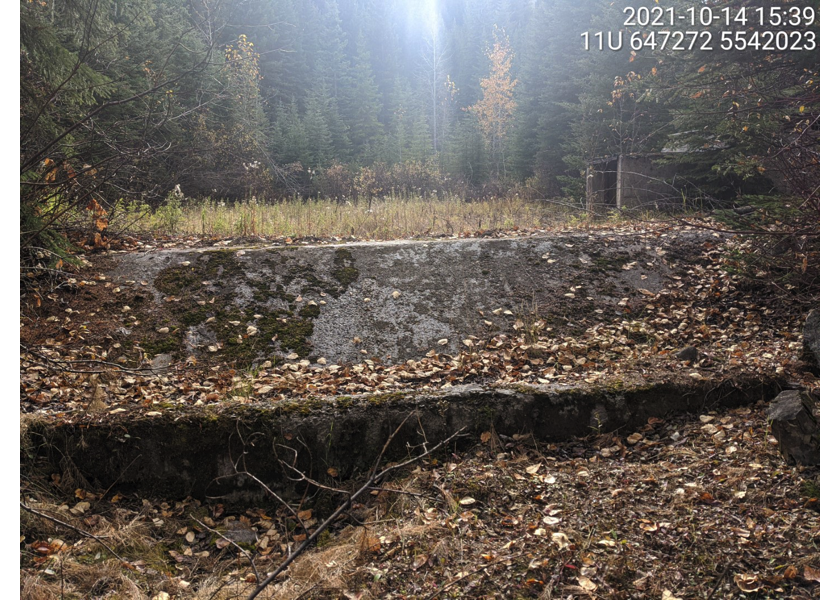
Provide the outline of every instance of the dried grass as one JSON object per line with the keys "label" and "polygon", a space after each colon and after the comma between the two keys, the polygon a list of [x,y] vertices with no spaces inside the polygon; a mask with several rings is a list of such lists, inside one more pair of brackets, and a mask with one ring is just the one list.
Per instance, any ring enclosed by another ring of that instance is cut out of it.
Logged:
{"label": "dried grass", "polygon": [[298,199],[278,201],[251,200],[247,202],[187,201],[175,208],[164,206],[152,214],[129,215],[124,219],[136,230],[185,235],[230,236],[306,237],[327,238],[335,236],[382,240],[401,239],[419,236],[455,235],[464,232],[565,227],[570,224],[570,212],[551,203],[513,198],[505,198],[477,201],[466,201],[456,197],[433,199],[418,197],[386,197],[372,202],[370,208],[366,202],[356,203]]}
{"label": "dried grass", "polygon": [[48,577],[21,570],[21,600],[44,600],[58,598],[88,598],[113,597],[128,600],[145,600],[149,597],[141,591],[138,585],[123,573],[121,566],[112,560],[88,565],[78,562],[72,557],[55,555],[46,566],[56,574]]}

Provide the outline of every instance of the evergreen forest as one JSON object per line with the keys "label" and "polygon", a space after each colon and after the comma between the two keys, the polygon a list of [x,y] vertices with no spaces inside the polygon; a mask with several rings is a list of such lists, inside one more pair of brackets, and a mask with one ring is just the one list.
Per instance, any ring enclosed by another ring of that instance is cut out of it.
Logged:
{"label": "evergreen forest", "polygon": [[62,232],[81,218],[104,240],[109,222],[142,209],[168,208],[157,221],[175,227],[182,199],[221,202],[276,202],[316,199],[357,204],[396,198],[477,200],[512,197],[573,210],[586,208],[586,165],[617,155],[648,155],[679,166],[672,205],[696,209],[745,207],[742,212],[724,214],[732,231],[767,233],[781,223],[786,235],[816,239],[819,219],[819,2],[782,2],[776,9],[759,0],[675,0],[665,3],[630,0],[623,6],[604,0],[220,0],[21,0],[20,97],[21,249],[46,248],[60,253]]}

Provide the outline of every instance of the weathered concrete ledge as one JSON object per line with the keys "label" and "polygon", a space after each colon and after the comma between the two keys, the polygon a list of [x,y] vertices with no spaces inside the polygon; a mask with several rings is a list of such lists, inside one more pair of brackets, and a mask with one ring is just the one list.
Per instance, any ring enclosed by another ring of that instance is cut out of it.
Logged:
{"label": "weathered concrete ledge", "polygon": [[93,488],[169,498],[218,497],[228,502],[256,503],[268,500],[256,482],[238,472],[248,470],[278,493],[294,497],[297,488],[280,461],[294,462],[301,471],[322,482],[349,478],[368,471],[390,435],[406,417],[414,413],[392,442],[386,460],[399,460],[419,451],[423,443],[432,445],[464,427],[468,438],[454,443],[460,448],[474,443],[480,433],[492,429],[501,435],[532,434],[540,441],[559,441],[593,432],[632,431],[652,417],[771,399],[781,389],[776,381],[755,379],[651,384],[627,388],[579,388],[552,386],[499,388],[463,386],[432,394],[410,393],[305,400],[275,404],[251,404],[194,409],[182,406],[151,417],[142,413],[125,413],[118,419],[61,424],[42,421],[30,424],[22,442],[22,465],[44,473],[61,472],[80,486],[85,480]]}
{"label": "weathered concrete ledge", "polygon": [[[483,338],[510,331],[517,318],[542,318],[556,331],[574,335],[582,319],[597,313],[622,315],[647,299],[638,290],[655,293],[663,289],[666,280],[703,251],[703,245],[722,241],[704,233],[678,231],[658,236],[637,234],[575,233],[529,238],[383,242],[306,247],[280,246],[236,249],[170,250],[115,255],[114,281],[139,295],[123,300],[143,324],[155,324],[140,341],[149,356],[164,353],[206,356],[243,366],[294,353],[305,358],[324,358],[330,363],[352,363],[376,357],[387,364],[421,357],[432,348],[444,353],[457,353],[464,338],[473,335]],[[127,322],[126,328],[142,331]]]}

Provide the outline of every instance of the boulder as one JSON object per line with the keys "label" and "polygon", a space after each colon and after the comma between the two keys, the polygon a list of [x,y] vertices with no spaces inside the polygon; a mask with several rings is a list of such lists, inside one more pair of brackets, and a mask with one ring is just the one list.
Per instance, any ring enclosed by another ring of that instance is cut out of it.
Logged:
{"label": "boulder", "polygon": [[789,390],[781,393],[772,401],[767,411],[767,418],[770,423],[772,432],[778,443],[780,451],[789,464],[806,465],[820,465],[819,432],[819,422],[815,414],[815,404],[807,393],[795,390]]}
{"label": "boulder", "polygon": [[820,363],[820,309],[817,308],[810,311],[805,321],[803,329],[803,360],[809,368],[813,371],[815,375],[819,375]]}

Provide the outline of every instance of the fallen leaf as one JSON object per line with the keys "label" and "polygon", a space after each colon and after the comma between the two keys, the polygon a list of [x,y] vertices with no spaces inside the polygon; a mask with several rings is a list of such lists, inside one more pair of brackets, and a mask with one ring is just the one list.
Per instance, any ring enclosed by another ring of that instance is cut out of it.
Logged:
{"label": "fallen leaf", "polygon": [[560,550],[564,550],[570,546],[570,541],[567,535],[561,531],[551,533],[552,542],[558,546]]}
{"label": "fallen leaf", "polygon": [[734,581],[740,590],[748,593],[757,591],[761,589],[762,584],[758,576],[753,574],[736,574],[734,577]]}
{"label": "fallen leaf", "polygon": [[76,515],[81,515],[90,508],[90,503],[83,501],[76,504],[70,511],[72,513]]}
{"label": "fallen leaf", "polygon": [[587,592],[594,592],[598,586],[592,581],[588,578],[580,575],[577,579],[579,585]]}

